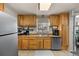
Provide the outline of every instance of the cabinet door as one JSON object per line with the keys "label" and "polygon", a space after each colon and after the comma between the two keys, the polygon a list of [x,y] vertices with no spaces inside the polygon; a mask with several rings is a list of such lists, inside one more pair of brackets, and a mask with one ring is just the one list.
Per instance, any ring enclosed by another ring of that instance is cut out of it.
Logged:
{"label": "cabinet door", "polygon": [[51,49],[51,39],[44,39],[44,49]]}
{"label": "cabinet door", "polygon": [[37,17],[35,15],[34,17],[34,26],[36,26],[36,23],[37,19],[36,21]]}
{"label": "cabinet door", "polygon": [[49,16],[50,25],[53,26],[54,25],[59,26],[59,20],[60,20],[58,15],[51,15],[53,16]]}
{"label": "cabinet door", "polygon": [[43,49],[44,45],[43,47],[43,39],[39,39],[39,43],[38,41],[39,45],[39,49]]}
{"label": "cabinet door", "polygon": [[30,39],[29,42],[29,49],[39,49],[39,45],[38,40],[34,39]]}
{"label": "cabinet door", "polygon": [[28,40],[26,39],[22,39],[22,49],[28,49],[29,44],[28,46]]}
{"label": "cabinet door", "polygon": [[61,35],[62,41],[61,39],[62,43],[62,48],[63,50],[67,50],[68,48],[69,42],[68,44],[69,40],[68,38],[70,37],[68,37],[69,35],[68,36],[69,32],[68,29],[69,31],[68,27],[69,29],[69,17],[68,13],[62,13],[61,15],[60,13],[60,18],[61,30]]}
{"label": "cabinet door", "polygon": [[20,26],[24,26],[24,17],[21,15],[19,15],[18,18],[18,25]]}
{"label": "cabinet door", "polygon": [[19,15],[18,20],[19,25],[24,27],[27,26],[36,26],[36,16],[32,15]]}
{"label": "cabinet door", "polygon": [[22,40],[19,35],[18,40],[18,49],[19,49],[23,48],[21,46],[21,40]]}
{"label": "cabinet door", "polygon": [[28,15],[24,15],[24,26],[29,26],[30,24],[30,17]]}
{"label": "cabinet door", "polygon": [[29,26],[36,26],[36,16],[32,15],[34,16],[29,16]]}
{"label": "cabinet door", "polygon": [[4,11],[4,4],[2,3],[0,3],[0,11]]}
{"label": "cabinet door", "polygon": [[68,48],[68,26],[64,25],[62,25],[62,49],[67,50]]}

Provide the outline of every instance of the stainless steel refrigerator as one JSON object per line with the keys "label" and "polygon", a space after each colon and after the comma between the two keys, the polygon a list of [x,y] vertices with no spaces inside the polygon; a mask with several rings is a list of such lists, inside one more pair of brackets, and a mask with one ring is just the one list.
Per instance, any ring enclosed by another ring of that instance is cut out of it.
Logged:
{"label": "stainless steel refrigerator", "polygon": [[18,45],[17,32],[17,19],[16,18],[5,13],[0,11],[0,56],[17,56],[18,54],[18,46],[16,45]]}

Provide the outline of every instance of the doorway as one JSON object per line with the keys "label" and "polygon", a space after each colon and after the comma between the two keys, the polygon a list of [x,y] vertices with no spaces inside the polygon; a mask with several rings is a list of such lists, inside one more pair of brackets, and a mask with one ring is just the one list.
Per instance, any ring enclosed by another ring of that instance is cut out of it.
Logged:
{"label": "doorway", "polygon": [[73,33],[73,50],[75,53],[74,54],[79,56],[79,15],[75,15],[74,19],[75,18],[73,23],[74,25],[74,27],[73,30],[74,28]]}

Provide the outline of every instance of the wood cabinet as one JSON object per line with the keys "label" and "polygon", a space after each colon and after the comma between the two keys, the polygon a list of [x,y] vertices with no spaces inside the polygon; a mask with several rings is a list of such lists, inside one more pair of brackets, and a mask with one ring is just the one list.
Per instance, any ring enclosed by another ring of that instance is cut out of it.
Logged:
{"label": "wood cabinet", "polygon": [[67,50],[68,49],[69,41],[68,42],[69,38],[68,35],[69,37],[69,30],[68,32],[69,28],[69,14],[67,13],[61,13],[60,16],[60,25],[61,31],[60,30],[61,34],[62,41],[61,39],[62,43],[62,48],[63,50]]}
{"label": "wood cabinet", "polygon": [[36,26],[36,16],[34,15],[19,15],[18,18],[18,25],[23,27],[30,26],[30,27],[33,26],[31,27]]}
{"label": "wood cabinet", "polygon": [[44,49],[51,49],[51,39],[44,39]]}
{"label": "wood cabinet", "polygon": [[59,20],[60,22],[59,15],[53,15],[49,16],[50,27],[51,26],[56,25],[54,26],[59,26],[60,23]]}
{"label": "wood cabinet", "polygon": [[24,18],[21,14],[19,17],[18,15],[18,26],[22,26],[23,28],[24,24]]}
{"label": "wood cabinet", "polygon": [[61,35],[61,40],[62,50],[67,50],[69,46],[68,47],[69,43],[69,13],[61,13],[57,15],[53,15],[49,16],[49,20],[52,27],[54,25],[58,26],[59,32],[60,37]]}
{"label": "wood cabinet", "polygon": [[39,42],[39,49],[43,49],[44,48],[43,44],[44,46],[44,40],[39,38],[38,42],[39,40],[38,44]]}
{"label": "wood cabinet", "polygon": [[18,37],[18,49],[28,49],[28,39],[24,36],[26,35],[21,35],[19,36]]}
{"label": "wood cabinet", "polygon": [[29,49],[43,49],[43,40],[38,38],[33,38],[35,39],[30,39],[29,42]]}
{"label": "wood cabinet", "polygon": [[18,48],[21,49],[51,49],[51,39],[46,37],[47,38],[43,37],[44,38],[40,37],[28,37],[24,35],[20,35],[19,37],[18,35]]}
{"label": "wood cabinet", "polygon": [[4,3],[0,3],[0,11],[4,11]]}
{"label": "wood cabinet", "polygon": [[23,48],[21,47],[21,43],[22,37],[20,36],[18,36],[18,49],[19,49]]}
{"label": "wood cabinet", "polygon": [[28,49],[29,45],[28,44],[28,40],[27,39],[23,39],[22,42],[22,49]]}
{"label": "wood cabinet", "polygon": [[38,39],[30,39],[29,42],[29,49],[39,49],[39,43]]}

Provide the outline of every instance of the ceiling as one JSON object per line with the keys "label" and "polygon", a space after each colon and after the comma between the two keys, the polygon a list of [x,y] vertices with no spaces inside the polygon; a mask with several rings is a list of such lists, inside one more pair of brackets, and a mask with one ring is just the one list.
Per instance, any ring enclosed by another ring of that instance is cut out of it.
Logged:
{"label": "ceiling", "polygon": [[19,14],[31,14],[42,15],[46,15],[57,14],[63,12],[67,12],[73,10],[77,10],[75,11],[79,10],[79,3],[52,3],[52,4],[49,10],[47,11],[40,11],[38,8],[38,3],[7,3],[7,5],[11,7],[13,10]]}

